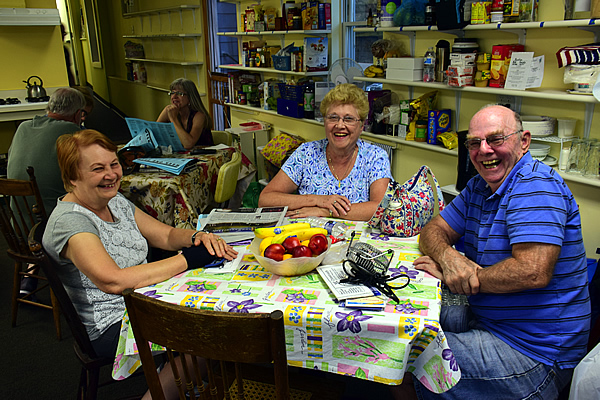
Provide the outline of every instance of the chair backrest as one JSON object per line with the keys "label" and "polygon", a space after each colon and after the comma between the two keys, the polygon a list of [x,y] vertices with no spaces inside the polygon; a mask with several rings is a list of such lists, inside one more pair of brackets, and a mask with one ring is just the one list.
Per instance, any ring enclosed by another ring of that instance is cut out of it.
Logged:
{"label": "chair backrest", "polygon": [[99,358],[93,348],[87,332],[60,278],[57,273],[57,264],[47,253],[43,248],[42,243],[43,236],[47,221],[43,221],[33,226],[30,232],[28,241],[30,250],[35,260],[35,264],[39,265],[44,273],[58,301],[61,310],[69,326],[75,340],[75,350],[80,358],[91,359],[97,359]]}
{"label": "chair backrest", "polygon": [[232,160],[222,165],[219,171],[218,176],[214,197],[216,203],[222,203],[230,199],[233,195],[236,189],[239,174],[241,166],[241,156],[239,152],[235,152],[232,157]]}
{"label": "chair backrest", "polygon": [[[211,70],[210,74],[209,97],[209,109],[212,115],[214,107],[222,110],[225,123],[225,127],[229,127],[229,108],[228,104],[229,90],[229,79],[227,73],[212,72]],[[213,115],[213,122],[217,119],[215,115]]]}
{"label": "chair backrest", "polygon": [[[278,310],[271,313],[233,313],[203,310],[172,304],[136,293],[130,288],[123,292],[128,313],[152,399],[165,399],[157,373],[148,341],[166,347],[173,366],[172,357],[169,351],[190,355],[193,361],[202,356],[210,366],[212,361],[234,362],[238,389],[238,399],[244,398],[240,392],[241,372],[238,363],[274,363],[274,374],[277,399],[289,399],[288,375],[283,318],[283,313]],[[182,362],[184,377],[180,376],[178,371],[174,370],[175,378],[179,388],[180,398],[185,398],[185,389],[194,399],[192,385],[187,385],[192,375],[186,366],[187,362]],[[208,367],[209,392],[216,392],[216,377]],[[201,393],[207,389],[200,378],[196,378]],[[223,376],[225,380],[223,387],[226,391],[230,387],[227,377]],[[180,378],[185,379],[182,385]],[[197,362],[194,369],[198,370]]]}
{"label": "chair backrest", "polygon": [[233,141],[233,137],[231,133],[226,131],[218,131],[214,130],[212,131],[211,131],[214,145],[215,144],[224,144],[228,146],[231,146]]}
{"label": "chair backrest", "polygon": [[31,180],[0,179],[0,219],[0,228],[9,246],[8,253],[15,261],[32,263],[31,258],[32,258],[28,243],[28,237],[30,230],[36,223],[48,219],[44,206],[42,198],[37,185],[33,167],[28,167],[27,170]]}

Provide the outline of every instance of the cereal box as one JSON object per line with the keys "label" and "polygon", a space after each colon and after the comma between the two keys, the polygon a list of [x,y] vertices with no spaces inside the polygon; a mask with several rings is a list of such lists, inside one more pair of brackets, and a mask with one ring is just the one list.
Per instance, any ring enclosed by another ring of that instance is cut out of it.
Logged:
{"label": "cereal box", "polygon": [[451,129],[451,109],[443,109],[441,110],[429,110],[428,115],[428,132],[427,136],[429,144],[437,144],[437,134],[445,132]]}
{"label": "cereal box", "polygon": [[524,46],[520,44],[511,44],[507,45],[495,45],[492,47],[491,66],[491,79],[489,83],[490,87],[504,88],[511,57],[513,52],[520,52],[524,51]]}

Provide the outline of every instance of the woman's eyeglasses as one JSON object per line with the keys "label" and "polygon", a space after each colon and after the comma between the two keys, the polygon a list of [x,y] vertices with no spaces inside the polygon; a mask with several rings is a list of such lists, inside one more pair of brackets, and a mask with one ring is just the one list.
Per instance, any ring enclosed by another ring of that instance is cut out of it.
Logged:
{"label": "woman's eyeglasses", "polygon": [[178,91],[169,91],[168,94],[169,96],[176,95],[182,97],[187,95],[186,93]]}
{"label": "woman's eyeglasses", "polygon": [[359,123],[361,119],[350,116],[341,117],[335,114],[330,114],[325,116],[325,121],[330,124],[337,124],[340,119],[343,121],[344,125],[349,126],[354,126]]}
{"label": "woman's eyeglasses", "polygon": [[484,139],[476,138],[469,139],[465,141],[465,145],[468,150],[478,150],[480,147],[482,141],[485,140],[490,147],[498,147],[502,145],[508,137],[523,132],[523,130],[519,130],[514,132],[507,135],[490,135]]}

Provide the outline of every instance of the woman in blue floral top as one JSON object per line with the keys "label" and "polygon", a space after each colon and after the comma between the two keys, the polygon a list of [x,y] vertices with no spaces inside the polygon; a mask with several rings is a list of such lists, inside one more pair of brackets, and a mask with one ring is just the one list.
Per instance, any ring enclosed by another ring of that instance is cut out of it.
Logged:
{"label": "woman in blue floral top", "polygon": [[295,151],[261,193],[259,201],[259,207],[288,205],[288,218],[313,216],[338,217],[350,220],[369,220],[383,197],[391,176],[389,159],[386,153],[379,147],[359,140],[369,109],[368,102],[364,92],[354,84],[343,84],[337,86],[326,95],[319,108],[324,116],[326,139],[304,143]]}

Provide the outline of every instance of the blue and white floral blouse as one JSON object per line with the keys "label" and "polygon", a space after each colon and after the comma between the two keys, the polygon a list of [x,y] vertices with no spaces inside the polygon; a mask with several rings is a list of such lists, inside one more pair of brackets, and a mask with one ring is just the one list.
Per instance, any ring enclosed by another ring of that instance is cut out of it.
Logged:
{"label": "blue and white floral blouse", "polygon": [[370,185],[378,179],[387,178],[392,179],[389,159],[384,150],[379,147],[361,140],[358,141],[358,150],[356,162],[348,176],[340,182],[333,175],[327,162],[326,154],[327,138],[321,140],[303,143],[289,158],[281,168],[298,187],[298,194],[306,194],[327,195],[336,194],[345,196],[353,203],[365,202],[370,200]]}

